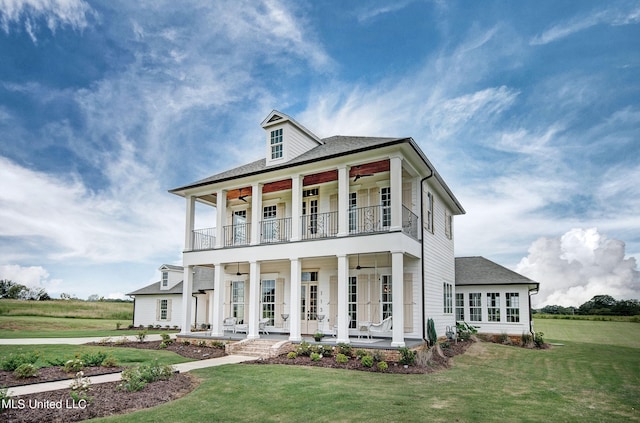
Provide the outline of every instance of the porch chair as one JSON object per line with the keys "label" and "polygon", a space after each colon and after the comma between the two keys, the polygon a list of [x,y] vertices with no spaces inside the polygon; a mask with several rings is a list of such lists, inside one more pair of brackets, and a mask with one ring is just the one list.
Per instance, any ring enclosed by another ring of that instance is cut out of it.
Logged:
{"label": "porch chair", "polygon": [[270,318],[263,318],[259,320],[259,333],[260,331],[263,332],[265,334],[269,335],[269,333],[266,328],[266,325],[270,322]]}
{"label": "porch chair", "polygon": [[383,336],[387,335],[387,336],[391,333],[392,327],[392,316],[388,317],[379,323],[373,323],[368,326],[369,338],[373,335]]}
{"label": "porch chair", "polygon": [[235,317],[229,317],[224,319],[223,324],[223,331],[231,331],[234,333],[236,332],[235,325],[236,327],[237,318]]}

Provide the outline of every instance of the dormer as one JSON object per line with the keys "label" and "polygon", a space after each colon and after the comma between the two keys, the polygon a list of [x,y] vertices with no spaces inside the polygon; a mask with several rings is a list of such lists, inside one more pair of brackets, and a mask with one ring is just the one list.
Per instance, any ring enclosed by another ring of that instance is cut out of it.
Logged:
{"label": "dormer", "polygon": [[323,143],[317,136],[300,124],[286,114],[273,110],[261,124],[266,133],[266,162],[267,166],[285,163],[293,159]]}
{"label": "dormer", "polygon": [[169,290],[177,284],[182,281],[183,277],[183,268],[179,266],[176,266],[164,264],[159,268],[161,274],[160,287],[161,290]]}

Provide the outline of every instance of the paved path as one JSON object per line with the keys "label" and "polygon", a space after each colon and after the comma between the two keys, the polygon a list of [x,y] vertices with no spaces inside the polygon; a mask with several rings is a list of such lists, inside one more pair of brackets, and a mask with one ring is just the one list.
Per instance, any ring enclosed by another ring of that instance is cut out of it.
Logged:
{"label": "paved path", "polygon": [[[231,355],[222,357],[181,363],[172,366],[180,372],[187,372],[192,370],[229,364],[235,364],[256,359],[256,357],[239,355]],[[6,339],[0,339],[0,344],[5,345],[22,345],[45,344],[69,344],[76,345],[103,340],[104,336],[97,338],[52,338]],[[44,392],[62,389],[68,389],[73,380],[64,380],[60,381],[48,382],[8,388],[8,394],[14,396]],[[112,382],[121,380],[121,372],[103,375],[91,376],[89,378],[92,384]],[[148,335],[147,340],[161,340],[160,335]],[[115,341],[118,338],[111,338]]]}

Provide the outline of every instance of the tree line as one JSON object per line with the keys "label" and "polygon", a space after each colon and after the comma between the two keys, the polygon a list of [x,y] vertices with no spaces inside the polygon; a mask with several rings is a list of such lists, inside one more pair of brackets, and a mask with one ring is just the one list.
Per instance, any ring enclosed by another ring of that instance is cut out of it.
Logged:
{"label": "tree line", "polygon": [[30,288],[24,285],[8,280],[4,279],[0,281],[0,298],[30,300],[41,301],[52,299],[50,297],[44,288]]}
{"label": "tree line", "polygon": [[574,314],[585,315],[604,315],[629,316],[640,315],[640,301],[635,299],[629,300],[617,300],[608,295],[596,295],[590,300],[584,303],[577,308],[572,306],[566,307],[558,305],[549,305],[537,310],[538,313],[549,314],[570,315]]}

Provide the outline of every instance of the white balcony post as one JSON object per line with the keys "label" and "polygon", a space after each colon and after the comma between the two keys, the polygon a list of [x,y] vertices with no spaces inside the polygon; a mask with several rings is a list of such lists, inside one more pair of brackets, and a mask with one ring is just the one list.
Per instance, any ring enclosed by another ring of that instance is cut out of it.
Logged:
{"label": "white balcony post", "polygon": [[190,195],[186,197],[186,208],[185,231],[185,242],[184,251],[190,251],[193,249],[193,245],[192,241],[193,237],[195,214],[195,196]]}
{"label": "white balcony post", "polygon": [[193,266],[185,266],[183,272],[183,281],[182,304],[183,315],[182,316],[182,323],[181,334],[190,334],[191,332],[192,303],[193,299],[192,297],[193,287]]}
{"label": "white balcony post", "polygon": [[292,213],[291,220],[292,224],[291,231],[291,241],[297,241],[301,239],[301,213],[302,193],[301,189],[302,183],[300,175],[292,175],[292,207],[291,211]]}
{"label": "white balcony post", "polygon": [[402,251],[392,251],[392,307],[393,311],[392,338],[391,347],[405,347],[404,336],[404,259]]}
{"label": "white balcony post", "polygon": [[259,331],[258,322],[260,314],[260,263],[255,261],[250,261],[249,280],[250,278],[249,289],[249,318],[247,339],[255,339],[259,338]]}
{"label": "white balcony post", "polygon": [[217,190],[216,201],[216,243],[215,248],[222,248],[224,245],[224,227],[226,223],[227,194],[227,190]]}
{"label": "white balcony post", "polygon": [[300,314],[301,268],[300,260],[297,258],[291,258],[290,263],[291,268],[290,275],[291,286],[290,289],[289,326],[290,334],[289,340],[293,342],[298,342],[302,340],[300,326]]}
{"label": "white balcony post", "polygon": [[402,158],[398,156],[390,157],[390,177],[391,199],[391,222],[390,231],[398,231],[402,230],[402,192],[403,194],[402,185]]}
{"label": "white balcony post", "polygon": [[338,255],[338,279],[337,296],[338,306],[337,322],[338,326],[336,343],[350,343],[348,329],[350,319],[348,313],[348,279],[349,275],[348,262],[348,255]]}
{"label": "white balcony post", "polygon": [[262,184],[257,183],[252,185],[251,219],[250,241],[250,245],[256,245],[260,244],[261,240],[261,232],[262,208]]}
{"label": "white balcony post", "polygon": [[347,236],[349,232],[347,216],[348,210],[349,178],[348,173],[348,169],[345,165],[338,168],[338,231],[337,236]]}
{"label": "white balcony post", "polygon": [[210,321],[212,326],[212,336],[223,336],[224,334],[223,322],[224,318],[224,300],[225,296],[224,289],[224,274],[223,265],[220,263],[214,263],[214,284],[213,299],[211,305],[211,317]]}

